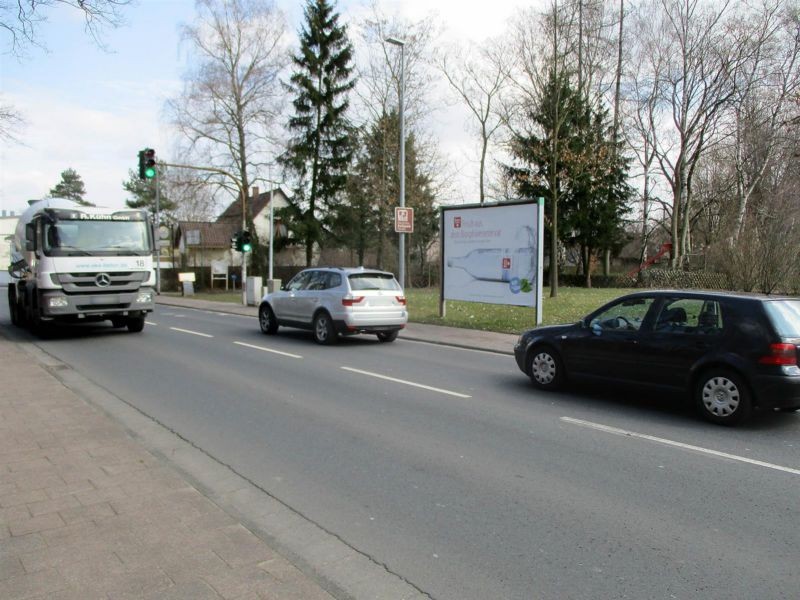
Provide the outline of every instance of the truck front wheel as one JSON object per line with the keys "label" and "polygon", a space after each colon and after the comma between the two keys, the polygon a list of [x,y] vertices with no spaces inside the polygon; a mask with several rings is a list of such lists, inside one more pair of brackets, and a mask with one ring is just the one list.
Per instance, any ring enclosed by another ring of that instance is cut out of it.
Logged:
{"label": "truck front wheel", "polygon": [[137,317],[129,317],[127,321],[127,327],[130,333],[142,332],[145,324],[145,317],[146,316],[142,315]]}
{"label": "truck front wheel", "polygon": [[8,304],[11,321],[14,326],[20,327],[24,326],[24,320],[20,308],[17,297],[16,285],[10,284],[8,287]]}

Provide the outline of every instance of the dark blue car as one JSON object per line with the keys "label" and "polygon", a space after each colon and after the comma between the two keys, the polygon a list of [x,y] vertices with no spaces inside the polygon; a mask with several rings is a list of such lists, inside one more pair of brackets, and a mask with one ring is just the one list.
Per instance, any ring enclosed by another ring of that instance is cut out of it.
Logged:
{"label": "dark blue car", "polygon": [[626,295],[603,306],[575,324],[541,327],[523,332],[515,347],[515,357],[520,369],[541,389],[555,389],[569,379],[591,379],[631,383],[677,390],[690,395],[703,416],[716,423],[732,425],[746,420],[755,408],[792,411],[800,409],[800,298],[724,292],[653,290]]}

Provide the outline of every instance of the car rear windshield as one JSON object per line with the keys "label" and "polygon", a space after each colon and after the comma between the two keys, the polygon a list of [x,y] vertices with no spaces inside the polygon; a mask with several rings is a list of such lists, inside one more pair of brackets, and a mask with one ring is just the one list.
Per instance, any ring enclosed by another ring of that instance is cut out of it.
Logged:
{"label": "car rear windshield", "polygon": [[371,273],[366,273],[362,274],[352,274],[348,276],[352,291],[379,290],[385,290],[396,291],[401,289],[399,285],[391,274]]}
{"label": "car rear windshield", "polygon": [[781,337],[790,338],[800,338],[800,300],[782,300],[780,301],[770,301],[765,303],[765,309],[776,330]]}

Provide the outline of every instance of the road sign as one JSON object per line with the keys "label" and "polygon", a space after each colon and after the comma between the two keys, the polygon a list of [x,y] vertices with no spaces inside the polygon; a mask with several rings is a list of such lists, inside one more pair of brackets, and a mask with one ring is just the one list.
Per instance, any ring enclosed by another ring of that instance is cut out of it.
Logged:
{"label": "road sign", "polygon": [[414,225],[414,209],[407,207],[395,207],[395,232],[400,233],[413,233]]}

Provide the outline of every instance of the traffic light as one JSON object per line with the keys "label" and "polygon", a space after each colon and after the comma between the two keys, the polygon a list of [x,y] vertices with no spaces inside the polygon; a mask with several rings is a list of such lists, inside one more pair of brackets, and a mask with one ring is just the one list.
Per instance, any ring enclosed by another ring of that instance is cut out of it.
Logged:
{"label": "traffic light", "polygon": [[241,252],[250,252],[252,249],[252,245],[251,232],[245,230],[241,232]]}
{"label": "traffic light", "polygon": [[236,232],[231,238],[231,248],[232,250],[241,251],[240,240],[241,236],[241,232]]}
{"label": "traffic light", "polygon": [[139,165],[139,177],[142,179],[153,179],[156,175],[156,163],[155,150],[147,148],[138,153]]}
{"label": "traffic light", "polygon": [[155,150],[148,148],[144,150],[144,177],[147,179],[153,179],[156,175],[156,167]]}

